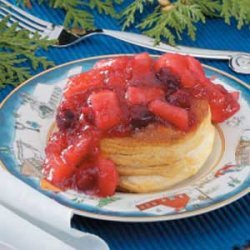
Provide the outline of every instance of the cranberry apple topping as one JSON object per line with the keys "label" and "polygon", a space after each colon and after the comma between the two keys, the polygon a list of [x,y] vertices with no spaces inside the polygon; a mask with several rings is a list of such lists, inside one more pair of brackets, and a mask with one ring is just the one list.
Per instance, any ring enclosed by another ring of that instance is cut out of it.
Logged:
{"label": "cranberry apple topping", "polygon": [[201,64],[195,59],[189,56],[183,56],[175,54],[164,54],[158,60],[154,60],[146,53],[134,56],[124,56],[97,62],[93,69],[75,76],[70,79],[64,91],[63,97],[57,111],[56,120],[58,131],[51,134],[45,151],[46,157],[43,167],[43,173],[46,179],[53,184],[63,189],[72,188],[91,195],[104,196],[114,195],[119,180],[115,164],[101,154],[99,146],[101,139],[105,137],[117,137],[128,136],[140,129],[152,123],[160,123],[178,130],[187,131],[194,129],[196,125],[195,118],[189,109],[194,99],[205,99],[209,102],[213,122],[221,122],[228,118],[238,111],[240,107],[238,102],[239,94],[235,92],[230,93],[222,86],[214,83],[206,77]]}

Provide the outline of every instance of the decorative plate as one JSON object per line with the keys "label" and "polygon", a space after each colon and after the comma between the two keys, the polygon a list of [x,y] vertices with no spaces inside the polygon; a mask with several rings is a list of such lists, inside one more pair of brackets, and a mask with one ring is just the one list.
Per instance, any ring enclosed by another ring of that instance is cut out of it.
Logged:
{"label": "decorative plate", "polygon": [[48,133],[53,122],[56,109],[61,97],[63,88],[70,76],[90,69],[98,59],[114,57],[114,55],[79,60],[64,64],[39,74],[24,83],[14,90],[2,103],[0,107],[0,161],[1,165],[6,168],[9,172],[29,185],[62,204],[72,208],[76,214],[101,219],[121,221],[153,221],[183,218],[207,212],[223,206],[232,202],[249,192],[250,178],[250,87],[236,78],[211,67],[204,66],[207,77],[213,77],[214,81],[223,85],[230,90],[236,90],[241,92],[240,100],[241,108],[238,113],[225,122],[216,125],[216,138],[212,153],[198,174],[174,187],[163,192],[143,194],[116,193],[113,197],[102,198],[90,197],[72,190],[64,191],[47,189],[46,184],[40,183],[41,171],[41,166],[44,156],[44,150]]}

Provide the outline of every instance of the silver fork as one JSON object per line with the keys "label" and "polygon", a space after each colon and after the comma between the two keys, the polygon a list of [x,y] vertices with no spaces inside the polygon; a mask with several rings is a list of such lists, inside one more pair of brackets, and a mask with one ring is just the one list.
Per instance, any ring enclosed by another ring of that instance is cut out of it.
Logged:
{"label": "silver fork", "polygon": [[63,26],[57,25],[40,19],[28,13],[4,0],[0,0],[0,2],[6,6],[0,5],[0,17],[10,15],[9,26],[11,23],[18,22],[19,29],[27,29],[33,33],[38,32],[42,37],[46,37],[49,39],[57,39],[58,41],[56,47],[67,47],[77,43],[92,35],[106,35],[126,42],[159,51],[173,53],[177,53],[186,55],[190,55],[195,57],[208,59],[225,60],[229,60],[229,65],[234,72],[245,74],[250,74],[250,54],[245,52],[221,50],[214,50],[204,49],[182,46],[178,46],[174,47],[167,44],[161,43],[157,45],[154,45],[154,40],[151,38],[143,35],[127,32],[103,29],[97,29],[88,31],[80,32],[65,29]]}

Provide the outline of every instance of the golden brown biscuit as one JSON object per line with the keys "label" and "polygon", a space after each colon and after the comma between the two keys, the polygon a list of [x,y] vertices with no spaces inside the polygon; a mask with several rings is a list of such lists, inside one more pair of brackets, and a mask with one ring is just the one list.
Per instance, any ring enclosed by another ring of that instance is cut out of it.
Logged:
{"label": "golden brown biscuit", "polygon": [[211,116],[208,103],[202,100],[195,100],[191,108],[197,123],[195,127],[190,132],[183,132],[172,127],[168,127],[158,124],[152,124],[143,129],[137,131],[129,137],[121,138],[104,138],[101,142],[101,150],[103,154],[111,159],[117,165],[117,169],[120,177],[119,188],[124,191],[141,193],[158,191],[163,190],[176,184],[196,174],[211,153],[213,145],[215,133],[215,129],[211,122]]}

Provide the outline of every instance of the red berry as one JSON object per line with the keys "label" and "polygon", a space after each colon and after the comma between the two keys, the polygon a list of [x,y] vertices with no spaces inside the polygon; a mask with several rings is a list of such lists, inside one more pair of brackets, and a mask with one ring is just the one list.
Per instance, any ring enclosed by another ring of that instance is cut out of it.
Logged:
{"label": "red berry", "polygon": [[127,56],[121,56],[123,57],[119,57],[110,59],[106,59],[98,61],[94,66],[94,69],[103,70],[101,71],[109,70],[116,71],[120,71],[124,70],[124,69],[129,61],[131,60],[131,58]]}
{"label": "red berry", "polygon": [[85,192],[89,194],[94,194],[96,191],[98,187],[97,188],[97,183],[98,179],[99,171],[98,167],[93,164],[92,166],[85,166],[81,167],[77,170],[75,174],[76,178],[76,185],[78,190]]}
{"label": "red berry", "polygon": [[206,78],[204,70],[201,64],[198,60],[193,57],[189,56],[186,56],[186,58],[188,62],[188,68],[192,73],[195,76],[196,80],[200,81],[200,82],[204,80]]}
{"label": "red berry", "polygon": [[80,164],[87,155],[89,152],[89,151],[91,144],[91,137],[89,137],[84,134],[80,135],[79,134],[78,138],[75,138],[74,143],[68,146],[67,148],[62,151],[61,156],[64,161],[67,165],[76,167],[79,163]]}
{"label": "red berry", "polygon": [[99,70],[103,73],[104,77],[104,86],[109,88],[110,89],[114,89],[119,91],[124,90],[125,92],[126,83],[127,85],[126,79],[128,78],[129,72],[127,72],[127,66],[130,61],[131,61],[131,57],[125,56],[123,57],[117,57],[117,58],[101,60],[95,64],[94,68]]}
{"label": "red berry", "polygon": [[130,110],[131,124],[133,128],[140,128],[145,127],[151,123],[155,122],[155,118],[153,113],[150,112],[146,106],[136,105],[132,105],[134,106],[131,106]]}
{"label": "red berry", "polygon": [[230,93],[234,100],[237,101],[239,100],[240,94],[238,91],[234,91]]}
{"label": "red berry", "polygon": [[75,121],[76,116],[74,112],[73,113],[70,109],[66,109],[64,110],[58,110],[56,117],[56,119],[57,125],[59,129],[64,130],[73,126]]}
{"label": "red berry", "polygon": [[180,77],[182,86],[188,88],[194,86],[198,82],[202,82],[205,78],[205,74],[203,69],[200,63],[195,59],[193,57],[180,55],[178,54],[163,54],[157,61],[155,65],[156,72],[159,72],[161,68],[169,68],[176,74]]}
{"label": "red berry", "polygon": [[205,85],[196,85],[192,90],[192,95],[198,98],[203,98],[207,100],[208,100],[210,107],[212,115],[212,121],[216,123],[225,121],[227,119],[237,112],[240,108],[240,106],[237,100],[238,96],[238,94],[230,93],[221,85],[217,84],[214,84],[208,80],[207,81]]}
{"label": "red berry", "polygon": [[154,87],[135,87],[129,86],[126,93],[126,98],[130,104],[135,105],[146,105],[150,102],[157,99],[164,99],[165,95],[164,91],[160,88]]}
{"label": "red berry", "polygon": [[114,194],[117,186],[118,184],[118,175],[115,164],[111,161],[101,156],[98,159],[97,164],[99,169],[98,182],[98,186],[99,190],[97,194],[100,196],[104,197],[106,196],[110,196]]}
{"label": "red berry", "polygon": [[63,161],[61,157],[60,156],[55,154],[52,154],[47,157],[43,167],[43,175],[44,173],[46,179],[53,184],[58,186],[62,186],[67,179],[71,177],[74,173],[75,169],[75,166],[71,165],[69,165]]}
{"label": "red berry", "polygon": [[181,81],[179,76],[174,73],[173,72],[170,68],[164,67],[165,68],[160,68],[160,69],[156,74],[157,79],[163,84],[164,89],[166,93],[166,95],[169,95],[173,93],[179,89],[180,89],[181,85]]}
{"label": "red berry", "polygon": [[181,76],[184,70],[186,70],[188,67],[188,63],[185,56],[180,55],[176,54],[163,54],[163,55],[159,57],[155,64],[155,68],[156,72],[159,72],[161,68],[168,68],[172,70],[173,72],[179,76]]}
{"label": "red berry", "polygon": [[173,93],[172,95],[168,96],[167,101],[171,104],[175,106],[177,106],[185,109],[189,109],[191,105],[191,100],[195,97],[192,97],[191,93],[190,95],[190,91],[184,89],[180,89]]}
{"label": "red berry", "polygon": [[172,124],[178,128],[185,131],[188,129],[189,125],[188,111],[182,108],[175,106],[163,101],[157,100],[155,100],[149,104],[149,110],[157,116]]}
{"label": "red berry", "polygon": [[129,65],[131,70],[131,79],[129,79],[129,84],[133,86],[142,86],[149,85],[151,86],[158,83],[158,81],[155,75],[153,68],[154,62],[148,53],[144,53],[134,56]]}
{"label": "red berry", "polygon": [[104,76],[99,70],[92,69],[92,70],[85,72],[75,76],[71,77],[64,91],[64,97],[67,98],[71,98],[78,95],[83,94],[87,91],[89,91],[103,86]]}
{"label": "red berry", "polygon": [[45,151],[46,155],[57,154],[59,155],[63,149],[67,147],[67,142],[65,133],[61,132],[57,131],[59,132],[54,132],[50,137],[48,141],[48,143],[45,149]]}
{"label": "red berry", "polygon": [[119,124],[121,120],[122,114],[118,99],[116,95],[113,91],[108,90],[104,90],[99,92],[91,94],[88,101],[94,112],[95,116],[95,124],[98,128],[103,130],[107,130]]}

